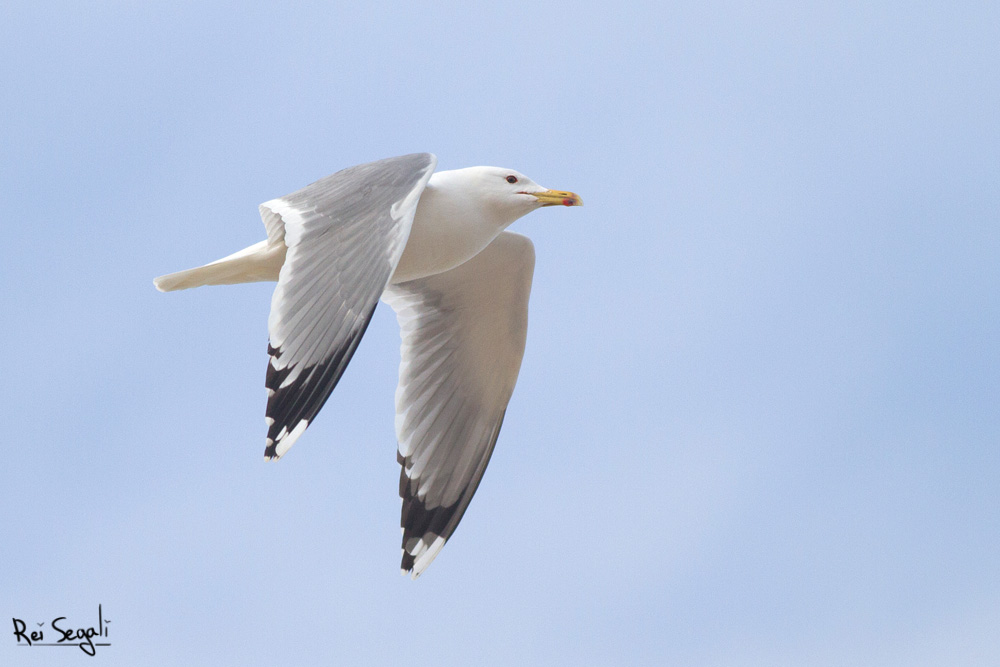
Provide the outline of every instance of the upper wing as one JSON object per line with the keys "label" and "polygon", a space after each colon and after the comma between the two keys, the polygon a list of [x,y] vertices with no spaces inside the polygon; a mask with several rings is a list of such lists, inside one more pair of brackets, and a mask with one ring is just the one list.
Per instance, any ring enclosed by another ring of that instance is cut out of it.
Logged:
{"label": "upper wing", "polygon": [[265,383],[269,394],[265,417],[269,428],[264,456],[269,459],[281,457],[307,427],[332,392],[352,356],[406,244],[419,198],[436,165],[436,157],[425,153],[392,158],[348,168],[289,195],[263,203],[259,209],[268,233],[268,244],[285,243],[287,251],[273,296],[268,324],[270,360]]}
{"label": "upper wing", "polygon": [[396,429],[399,445],[403,540],[402,570],[416,578],[431,562],[454,531],[477,488],[491,456],[518,373],[524,349],[527,324],[527,309],[534,263],[534,249],[529,238],[505,231],[477,256],[447,272],[387,287],[383,297],[397,313],[402,339],[400,378],[396,394]]}

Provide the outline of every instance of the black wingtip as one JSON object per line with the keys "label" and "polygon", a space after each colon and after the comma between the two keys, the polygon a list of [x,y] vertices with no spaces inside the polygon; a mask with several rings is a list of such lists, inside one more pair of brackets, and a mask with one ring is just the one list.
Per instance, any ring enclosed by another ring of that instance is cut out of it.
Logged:
{"label": "black wingtip", "polygon": [[404,574],[408,574],[412,573],[414,567],[415,559],[413,555],[408,553],[404,552],[401,561],[401,569]]}

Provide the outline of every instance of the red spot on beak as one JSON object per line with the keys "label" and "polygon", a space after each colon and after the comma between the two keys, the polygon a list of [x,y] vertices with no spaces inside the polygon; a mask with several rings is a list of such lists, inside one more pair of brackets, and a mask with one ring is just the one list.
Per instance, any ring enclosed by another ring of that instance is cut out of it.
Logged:
{"label": "red spot on beak", "polygon": [[573,204],[573,200],[569,198],[563,198],[562,202],[564,206],[572,206]]}

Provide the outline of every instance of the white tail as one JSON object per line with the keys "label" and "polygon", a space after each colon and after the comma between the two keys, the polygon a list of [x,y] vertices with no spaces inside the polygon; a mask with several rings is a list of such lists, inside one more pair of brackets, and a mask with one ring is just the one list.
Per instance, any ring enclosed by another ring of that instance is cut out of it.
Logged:
{"label": "white tail", "polygon": [[265,240],[207,265],[154,278],[154,284],[159,291],[164,292],[179,290],[208,285],[218,285],[265,281],[277,281],[280,269],[285,259],[286,247],[282,241],[270,246],[269,241]]}

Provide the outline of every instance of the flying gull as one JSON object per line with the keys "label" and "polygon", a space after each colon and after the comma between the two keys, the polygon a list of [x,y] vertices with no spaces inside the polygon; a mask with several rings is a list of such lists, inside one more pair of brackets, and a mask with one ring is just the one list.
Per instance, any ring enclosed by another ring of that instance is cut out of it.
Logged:
{"label": "flying gull", "polygon": [[204,286],[276,280],[269,318],[265,459],[274,460],[284,455],[313,421],[341,377],[365,331],[380,297],[395,310],[402,335],[401,362],[395,399],[403,538],[402,571],[416,578],[427,568],[456,528],[478,486],[492,454],[517,377],[525,345],[528,303],[534,263],[533,245],[527,237],[504,230],[512,222],[541,206],[583,204],[577,194],[545,189],[517,171],[493,167],[475,167],[434,173],[436,156],[422,152],[347,168],[293,193],[259,205],[268,239],[207,265],[154,279],[160,292]]}

